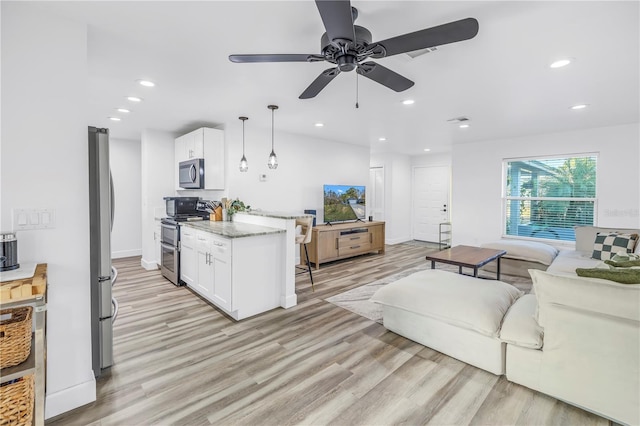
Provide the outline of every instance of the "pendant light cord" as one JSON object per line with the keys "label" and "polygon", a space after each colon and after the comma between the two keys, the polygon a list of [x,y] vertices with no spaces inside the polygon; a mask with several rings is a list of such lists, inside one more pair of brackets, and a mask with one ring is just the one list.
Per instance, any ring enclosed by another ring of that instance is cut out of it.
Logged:
{"label": "pendant light cord", "polygon": [[274,150],[274,110],[276,110],[272,108],[271,110],[272,112],[272,153]]}

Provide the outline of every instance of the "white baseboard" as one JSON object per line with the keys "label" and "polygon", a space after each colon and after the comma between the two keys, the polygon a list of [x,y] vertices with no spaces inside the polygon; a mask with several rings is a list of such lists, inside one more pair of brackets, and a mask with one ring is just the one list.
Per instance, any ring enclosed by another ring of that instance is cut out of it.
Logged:
{"label": "white baseboard", "polygon": [[112,258],[123,258],[137,256],[141,256],[142,254],[142,250],[140,249],[134,249],[130,250],[124,250],[112,252]]}
{"label": "white baseboard", "polygon": [[144,269],[149,270],[155,270],[159,269],[157,262],[154,260],[149,261],[144,259],[141,259],[141,265]]}
{"label": "white baseboard", "polygon": [[399,238],[389,239],[385,239],[385,244],[392,245],[393,245],[413,240],[409,237],[401,237]]}
{"label": "white baseboard", "polygon": [[285,308],[286,309],[297,305],[297,295],[295,294],[291,294],[293,295],[281,296],[281,307]]}
{"label": "white baseboard", "polygon": [[[96,399],[96,382],[94,377],[93,379],[52,394],[47,392],[45,404],[45,419],[51,418],[76,408],[95,401]],[[90,375],[93,376],[93,371]]]}

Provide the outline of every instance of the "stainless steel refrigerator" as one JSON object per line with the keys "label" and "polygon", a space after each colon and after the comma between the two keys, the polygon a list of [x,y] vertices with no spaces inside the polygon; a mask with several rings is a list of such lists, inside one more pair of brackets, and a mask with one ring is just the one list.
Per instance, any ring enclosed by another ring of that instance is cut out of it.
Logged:
{"label": "stainless steel refrigerator", "polygon": [[117,270],[111,265],[111,233],[113,225],[114,211],[114,191],[109,162],[109,130],[89,126],[88,130],[89,172],[90,229],[91,317],[92,353],[92,364],[94,373],[97,378],[102,372],[113,364],[113,324],[117,316],[118,306],[117,302],[112,296],[112,288],[117,278]]}

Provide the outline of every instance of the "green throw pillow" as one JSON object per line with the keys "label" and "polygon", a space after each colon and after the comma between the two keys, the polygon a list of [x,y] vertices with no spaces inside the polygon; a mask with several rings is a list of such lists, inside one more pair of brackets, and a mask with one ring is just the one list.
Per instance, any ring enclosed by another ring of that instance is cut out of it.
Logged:
{"label": "green throw pillow", "polygon": [[640,269],[619,269],[611,270],[596,268],[577,268],[576,272],[578,276],[583,277],[597,278],[609,280],[624,284],[640,284]]}
{"label": "green throw pillow", "polygon": [[615,261],[613,260],[604,260],[605,263],[614,267],[624,267],[622,268],[636,267],[640,266],[640,260]]}

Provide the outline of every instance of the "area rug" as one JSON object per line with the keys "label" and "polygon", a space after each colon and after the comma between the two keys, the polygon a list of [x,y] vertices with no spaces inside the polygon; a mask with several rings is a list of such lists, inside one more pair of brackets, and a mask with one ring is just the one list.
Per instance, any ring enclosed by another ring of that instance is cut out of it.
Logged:
{"label": "area rug", "polygon": [[[369,301],[373,294],[380,288],[390,283],[417,272],[430,268],[430,262],[425,264],[411,268],[378,280],[330,297],[324,300],[337,306],[355,313],[359,315],[382,324],[382,307],[378,304]],[[529,293],[532,286],[532,282],[530,278],[526,278],[501,274],[501,281],[511,284],[525,293]],[[458,266],[443,264],[436,264],[436,269],[446,270],[454,273],[458,273]],[[480,270],[479,276],[491,279],[495,277],[495,272],[487,272]]]}

